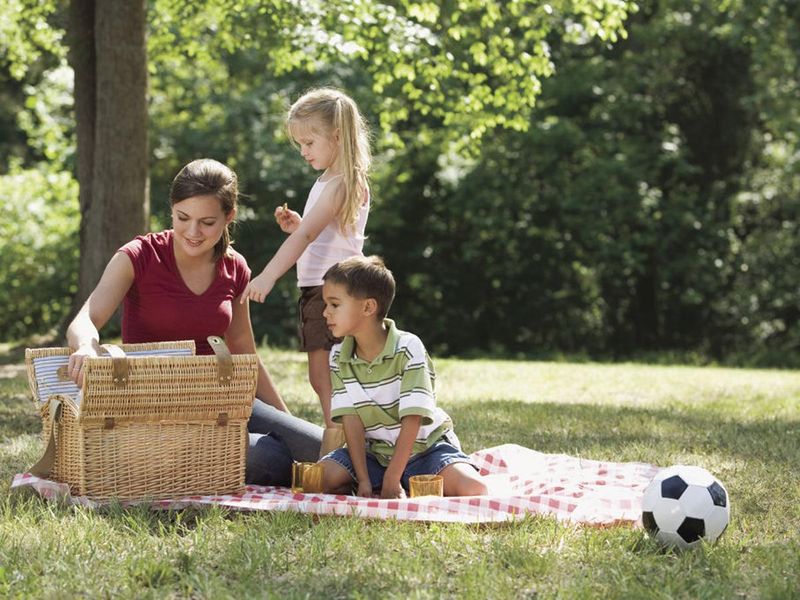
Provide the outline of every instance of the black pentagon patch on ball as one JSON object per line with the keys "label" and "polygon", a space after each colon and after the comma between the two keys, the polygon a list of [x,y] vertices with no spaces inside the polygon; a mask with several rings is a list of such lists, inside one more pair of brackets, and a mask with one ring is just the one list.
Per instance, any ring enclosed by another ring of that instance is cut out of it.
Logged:
{"label": "black pentagon patch on ball", "polygon": [[705,524],[704,520],[690,517],[686,517],[676,532],[688,543],[692,543],[705,536]]}
{"label": "black pentagon patch on ball", "polygon": [[675,475],[664,480],[661,485],[661,494],[663,498],[679,499],[683,493],[688,488],[688,484],[678,475]]}
{"label": "black pentagon patch on ball", "polygon": [[657,533],[659,529],[657,524],[651,511],[643,511],[642,518],[643,525],[647,531],[654,534]]}
{"label": "black pentagon patch on ball", "polygon": [[719,483],[715,481],[707,488],[711,497],[715,506],[725,507],[727,504],[727,495],[725,491]]}

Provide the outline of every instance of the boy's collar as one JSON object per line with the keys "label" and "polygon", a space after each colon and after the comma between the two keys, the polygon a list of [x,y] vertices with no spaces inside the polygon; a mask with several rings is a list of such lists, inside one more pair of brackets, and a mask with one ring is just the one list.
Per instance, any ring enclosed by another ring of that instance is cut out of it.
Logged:
{"label": "boy's collar", "polygon": [[[380,362],[385,358],[393,356],[399,338],[399,334],[392,319],[384,318],[383,323],[387,330],[387,337],[383,349],[380,353],[370,364]],[[355,355],[355,338],[352,336],[346,336],[343,341],[340,353],[340,361],[353,363],[366,362]]]}

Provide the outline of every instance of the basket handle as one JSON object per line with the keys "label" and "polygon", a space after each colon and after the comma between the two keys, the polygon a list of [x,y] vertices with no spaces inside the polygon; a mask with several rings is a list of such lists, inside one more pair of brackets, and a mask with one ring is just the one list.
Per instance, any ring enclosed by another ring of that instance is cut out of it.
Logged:
{"label": "basket handle", "polygon": [[128,379],[128,365],[126,356],[123,350],[118,346],[111,344],[104,344],[100,346],[105,352],[111,356],[112,360],[112,380],[114,384],[119,387],[123,387],[127,385]]}
{"label": "basket handle", "polygon": [[40,460],[28,469],[29,473],[39,478],[46,479],[50,476],[55,460],[56,450],[56,438],[55,433],[62,414],[62,405],[61,401],[51,397],[49,408],[51,430],[47,447],[43,455]]}
{"label": "basket handle", "polygon": [[207,339],[217,358],[218,378],[220,385],[230,385],[232,380],[233,372],[233,360],[230,351],[222,338],[218,336],[208,336]]}
{"label": "basket handle", "polygon": [[[125,353],[120,347],[112,344],[104,344],[99,347],[112,357],[113,361],[113,380],[116,385],[123,386],[127,384],[128,370]],[[58,381],[66,382],[71,380],[65,365],[57,368],[56,374]]]}

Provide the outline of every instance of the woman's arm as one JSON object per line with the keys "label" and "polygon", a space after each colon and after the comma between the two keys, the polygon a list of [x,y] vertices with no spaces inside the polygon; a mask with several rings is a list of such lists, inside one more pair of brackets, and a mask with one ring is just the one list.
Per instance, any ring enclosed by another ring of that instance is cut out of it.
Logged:
{"label": "woman's arm", "polygon": [[[232,304],[233,315],[231,323],[224,336],[229,349],[234,354],[257,354],[249,310],[249,304],[243,295],[244,303],[234,300]],[[256,397],[282,411],[289,413],[288,409],[277,390],[271,377],[259,356],[258,361],[258,376]]]}
{"label": "woman's arm", "polygon": [[298,227],[285,241],[261,273],[250,282],[242,297],[242,302],[246,298],[259,302],[263,302],[272,289],[279,278],[294,265],[311,242],[315,240],[326,226],[335,219],[342,205],[344,198],[344,187],[339,180],[330,187],[323,191],[322,195],[308,215],[304,216]]}
{"label": "woman's arm", "polygon": [[69,374],[79,387],[83,384],[82,365],[85,356],[97,356],[99,352],[99,330],[107,323],[118,307],[134,281],[134,270],[131,260],[126,254],[119,252],[114,255],[107,265],[99,282],[67,329],[67,343],[74,351],[69,360],[68,366]]}

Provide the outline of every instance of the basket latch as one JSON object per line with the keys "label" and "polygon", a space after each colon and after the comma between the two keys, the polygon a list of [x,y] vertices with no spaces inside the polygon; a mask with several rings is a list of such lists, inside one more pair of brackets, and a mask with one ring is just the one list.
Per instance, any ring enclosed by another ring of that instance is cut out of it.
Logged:
{"label": "basket latch", "polygon": [[219,413],[217,419],[216,424],[219,426],[226,426],[228,423],[228,414],[225,412],[221,412],[223,413]]}
{"label": "basket latch", "polygon": [[110,344],[104,344],[100,347],[107,352],[112,358],[112,381],[115,386],[122,387],[126,386],[128,381],[128,364],[126,356],[124,352],[120,347]]}
{"label": "basket latch", "polygon": [[222,338],[218,336],[208,336],[207,340],[215,354],[217,359],[218,373],[218,380],[221,385],[230,385],[233,377],[233,360],[230,352]]}

